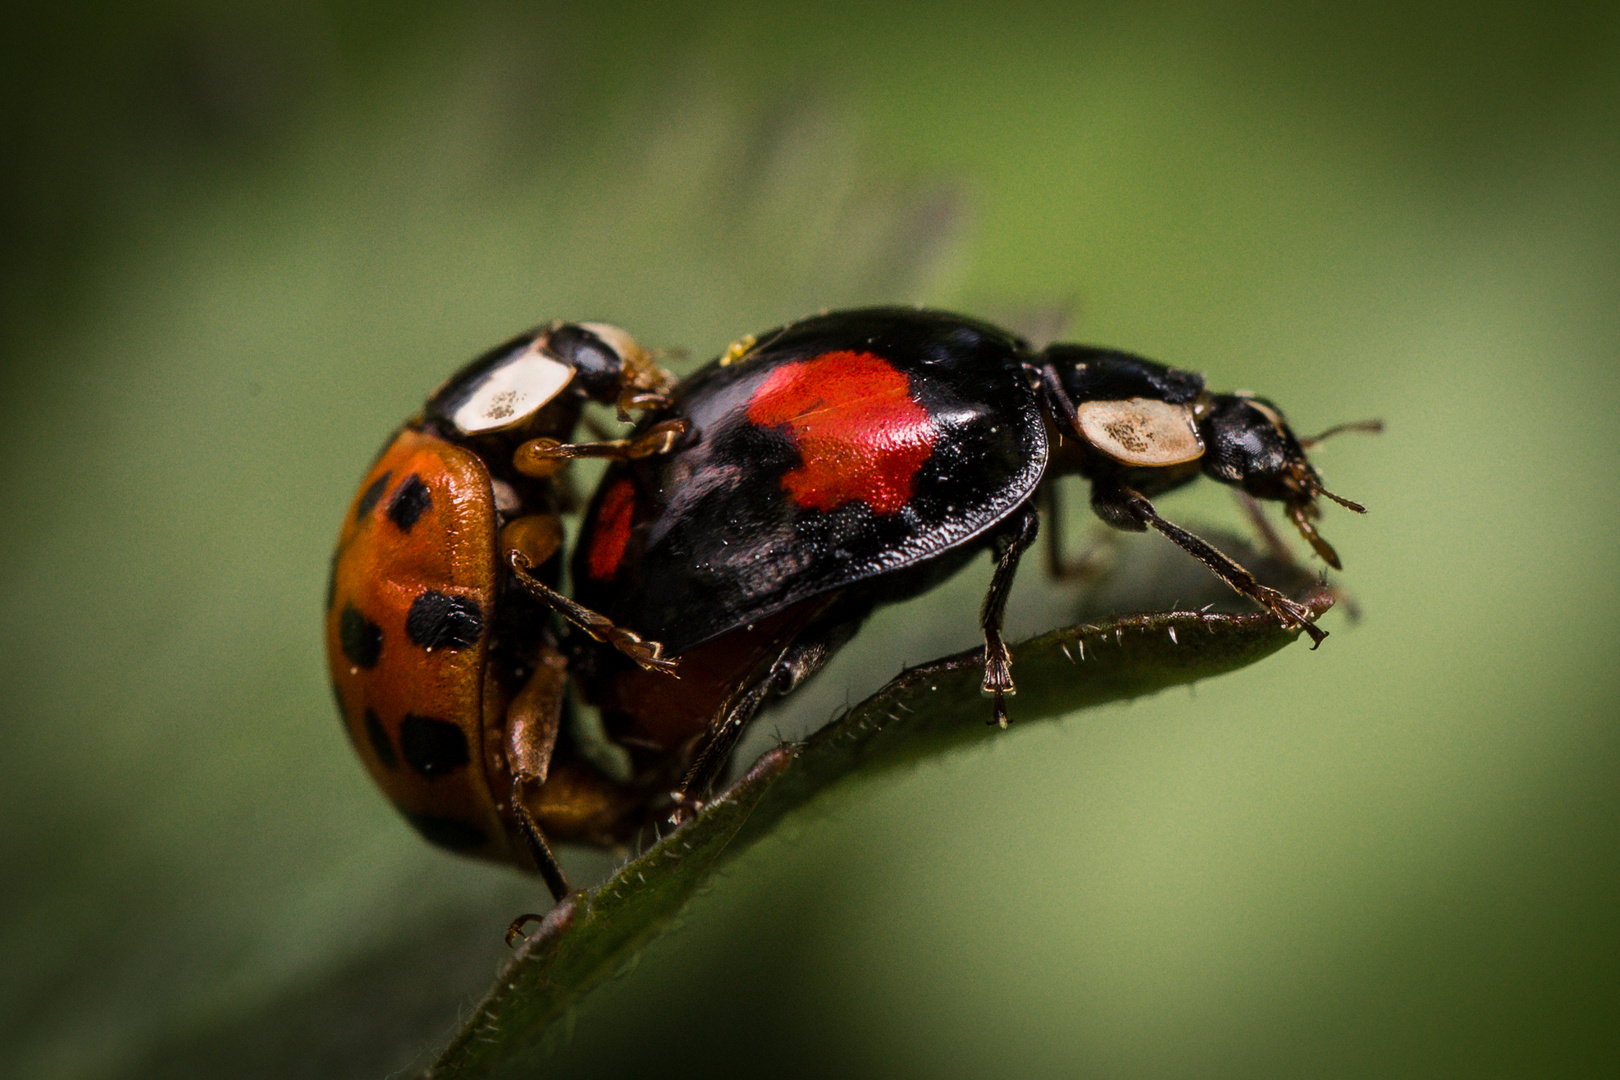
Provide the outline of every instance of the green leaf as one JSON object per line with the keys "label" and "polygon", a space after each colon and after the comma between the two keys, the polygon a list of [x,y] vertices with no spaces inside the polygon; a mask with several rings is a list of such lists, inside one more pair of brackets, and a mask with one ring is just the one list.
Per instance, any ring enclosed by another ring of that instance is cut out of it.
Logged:
{"label": "green leaf", "polygon": [[[506,1074],[534,1064],[550,1026],[666,928],[695,890],[720,864],[745,850],[817,796],[836,785],[983,740],[1010,737],[987,722],[990,708],[979,692],[983,650],[971,650],[904,671],[880,690],[803,741],[773,748],[693,820],[627,864],[600,887],[574,894],[555,908],[500,973],[493,988],[426,1076],[433,1078],[478,1078]],[[1275,652],[1298,637],[1267,613],[1224,613],[1205,609],[1104,618],[1045,633],[1014,647],[1018,694],[1013,703],[1014,727],[1229,672]],[[1274,585],[1287,586],[1319,615],[1333,604],[1334,594],[1293,567],[1254,567]],[[1222,538],[1226,551],[1242,551],[1241,545]]]}

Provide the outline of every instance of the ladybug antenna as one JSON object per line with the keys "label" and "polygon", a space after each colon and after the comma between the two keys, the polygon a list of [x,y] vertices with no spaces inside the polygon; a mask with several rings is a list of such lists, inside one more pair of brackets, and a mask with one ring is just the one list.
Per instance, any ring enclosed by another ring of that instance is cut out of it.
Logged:
{"label": "ladybug antenna", "polygon": [[1302,489],[1307,500],[1294,505],[1309,508],[1304,511],[1311,517],[1316,517],[1316,508],[1308,501],[1318,496],[1324,497],[1356,513],[1364,514],[1368,511],[1365,506],[1330,492],[1323,486],[1319,473],[1302,458],[1291,463],[1288,469],[1296,489]]}
{"label": "ladybug antenna", "polygon": [[1339,496],[1327,490],[1318,483],[1315,487],[1314,494],[1325,497],[1350,510],[1359,514],[1367,513],[1366,507],[1358,503]]}
{"label": "ladybug antenna", "polygon": [[1352,431],[1370,434],[1382,433],[1385,425],[1381,419],[1372,419],[1335,425],[1313,436],[1299,439],[1300,445],[1307,449],[1312,448],[1334,435]]}

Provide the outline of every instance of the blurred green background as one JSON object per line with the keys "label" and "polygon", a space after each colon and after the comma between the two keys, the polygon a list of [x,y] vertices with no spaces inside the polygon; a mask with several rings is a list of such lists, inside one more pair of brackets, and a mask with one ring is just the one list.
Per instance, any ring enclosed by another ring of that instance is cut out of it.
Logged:
{"label": "blurred green background", "polygon": [[[746,6],[331,4],[41,6],[13,18],[2,54],[0,582],[0,1074],[21,1077],[383,1075],[423,1063],[494,976],[504,921],[539,900],[539,883],[429,850],[368,785],[333,716],[318,623],[329,549],[354,484],[386,432],[454,365],[525,326],[554,317],[610,319],[696,363],[742,333],[823,307],[915,300],[1025,325],[1071,310],[1076,339],[1125,347],[1275,397],[1303,430],[1382,415],[1388,434],[1333,442],[1316,455],[1331,487],[1373,509],[1326,516],[1364,620],[1329,615],[1330,641],[1186,691],[1009,733],[991,746],[843,793],[731,866],[635,968],[592,997],[553,1044],[557,1075],[1205,1076],[1612,1076],[1620,1065],[1620,751],[1613,642],[1620,368],[1620,11],[1613,5],[1371,6],[1364,4],[833,5],[793,12]],[[759,737],[815,724],[910,661],[971,643],[979,568],[878,624]],[[1237,521],[1220,491],[1190,491],[1161,503],[1173,519]],[[1014,622],[1039,630],[1041,575],[1026,572]],[[570,873],[588,883],[612,858],[572,851]]]}

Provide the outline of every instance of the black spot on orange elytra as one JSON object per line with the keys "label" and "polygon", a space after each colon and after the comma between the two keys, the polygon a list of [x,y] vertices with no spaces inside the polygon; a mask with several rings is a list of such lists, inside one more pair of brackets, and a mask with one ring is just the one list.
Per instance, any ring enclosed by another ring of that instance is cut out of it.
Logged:
{"label": "black spot on orange elytra", "polygon": [[488,836],[479,826],[456,819],[424,814],[406,813],[407,820],[428,841],[454,851],[466,851],[478,848],[486,842]]}
{"label": "black spot on orange elytra", "polygon": [[401,751],[406,762],[412,769],[429,779],[441,777],[467,765],[470,759],[468,741],[462,729],[453,723],[441,719],[414,714],[407,714],[400,726]]}
{"label": "black spot on orange elytra", "polygon": [[377,760],[386,768],[393,769],[398,768],[398,760],[388,736],[375,711],[369,707],[364,710],[364,723],[368,737]]}
{"label": "black spot on orange elytra", "polygon": [[427,591],[416,597],[409,610],[405,625],[407,636],[411,642],[425,649],[468,647],[477,642],[482,632],[483,618],[481,607],[475,600],[447,595],[436,591]]}
{"label": "black spot on orange elytra", "polygon": [[399,485],[390,501],[387,511],[388,516],[401,531],[408,532],[431,504],[431,496],[428,488],[418,475],[412,474]]}
{"label": "black spot on orange elytra", "polygon": [[377,664],[382,645],[382,631],[378,625],[365,618],[353,604],[348,603],[340,615],[339,637],[341,649],[346,658],[357,667],[369,669]]}
{"label": "black spot on orange elytra", "polygon": [[378,502],[391,476],[391,472],[385,472],[366,488],[357,500],[355,508],[355,519],[358,521],[368,515]]}

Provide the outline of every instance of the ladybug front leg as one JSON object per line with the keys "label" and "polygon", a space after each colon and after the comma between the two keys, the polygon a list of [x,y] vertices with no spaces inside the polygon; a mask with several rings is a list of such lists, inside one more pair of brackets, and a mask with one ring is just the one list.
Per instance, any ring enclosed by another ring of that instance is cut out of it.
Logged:
{"label": "ladybug front leg", "polygon": [[562,527],[556,516],[536,514],[514,519],[501,530],[500,543],[515,584],[599,641],[614,647],[645,669],[674,675],[679,661],[662,657],[661,643],[644,640],[632,632],[617,626],[605,616],[584,607],[547,585],[532,573],[533,567],[542,565],[555,555],[562,543]]}
{"label": "ladybug front leg", "polygon": [[1285,627],[1303,630],[1316,645],[1326,638],[1327,633],[1314,625],[1311,611],[1276,590],[1260,584],[1248,570],[1204,540],[1160,517],[1148,499],[1130,487],[1098,484],[1093,489],[1092,504],[1099,516],[1112,525],[1134,531],[1144,531],[1150,527],[1164,535],[1201,562],[1213,573],[1237,592],[1249,597],[1276,616]]}
{"label": "ladybug front leg", "polygon": [[621,460],[642,458],[669,452],[689,427],[686,420],[674,419],[659,422],[640,435],[631,439],[578,443],[565,443],[551,438],[535,438],[524,443],[514,452],[513,467],[525,475],[538,478],[550,478],[560,471],[569,460],[588,457]]}
{"label": "ladybug front leg", "polygon": [[1022,554],[1035,542],[1039,529],[1039,516],[1033,504],[1026,503],[1017,513],[1009,529],[997,536],[994,542],[997,564],[981,610],[981,624],[985,639],[985,667],[981,690],[984,695],[994,697],[992,722],[1004,729],[1009,725],[1004,698],[1017,692],[1010,672],[1011,654],[1001,635],[1005,608]]}

